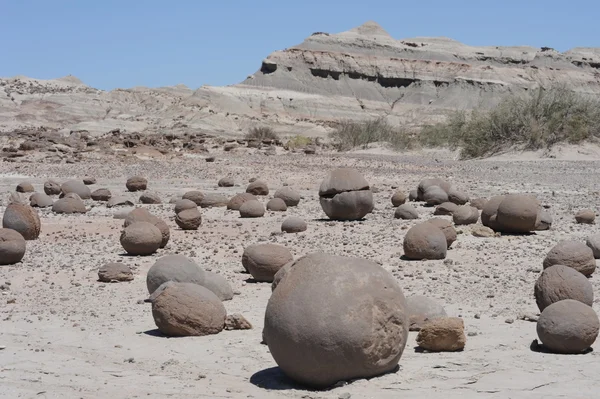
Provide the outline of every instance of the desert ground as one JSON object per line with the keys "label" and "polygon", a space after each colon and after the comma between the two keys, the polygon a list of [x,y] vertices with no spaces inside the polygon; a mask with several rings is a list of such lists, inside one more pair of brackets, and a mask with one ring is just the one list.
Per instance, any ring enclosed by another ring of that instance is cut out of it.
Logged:
{"label": "desert ground", "polygon": [[[536,323],[526,320],[539,314],[533,295],[533,286],[540,273],[544,256],[561,238],[582,239],[599,230],[596,225],[576,224],[573,215],[579,208],[597,209],[600,192],[599,161],[587,161],[584,154],[572,154],[571,160],[505,157],[473,161],[456,161],[455,153],[428,151],[403,154],[350,153],[265,155],[246,152],[219,153],[215,163],[207,163],[202,155],[140,159],[92,156],[75,163],[0,162],[1,214],[18,182],[31,181],[39,192],[49,177],[60,181],[87,176],[98,178],[92,189],[106,187],[137,202],[140,194],[126,192],[125,180],[133,174],[149,178],[148,190],[159,193],[164,204],[143,206],[169,223],[172,238],[167,247],[148,257],[127,257],[118,241],[123,221],[113,216],[123,210],[86,200],[91,210],[85,215],[57,216],[48,209],[40,210],[42,229],[39,239],[27,242],[27,252],[21,264],[0,267],[0,397],[7,398],[406,398],[592,398],[598,396],[600,363],[596,350],[583,355],[558,355],[535,351]],[[281,373],[261,338],[265,308],[271,293],[271,284],[252,282],[240,263],[244,246],[259,242],[273,242],[287,246],[296,257],[315,251],[368,258],[379,263],[396,277],[406,295],[425,294],[443,303],[449,315],[463,317],[468,340],[464,351],[449,353],[425,353],[415,350],[415,332],[411,332],[398,371],[368,380],[359,380],[323,391],[309,390],[293,383]],[[412,221],[394,220],[390,197],[397,187],[408,193],[423,177],[445,177],[474,198],[514,192],[535,194],[555,218],[551,230],[523,236],[473,237],[468,226],[458,226],[459,235],[444,261],[406,261],[401,259],[403,234],[413,225],[430,217],[434,209],[417,205],[421,219]],[[166,338],[157,333],[147,299],[146,272],[157,259],[170,252],[190,256],[204,268],[224,274],[237,293],[232,301],[224,302],[228,314],[240,313],[254,325],[252,330],[225,331],[206,337]],[[268,212],[259,219],[240,219],[238,212],[219,208],[202,209],[203,223],[198,231],[182,231],[176,226],[170,198],[191,189],[232,195],[243,191],[252,176],[265,180],[273,192],[285,183],[302,193],[300,205],[283,213]],[[342,165],[358,169],[375,189],[376,210],[359,222],[334,222],[326,220],[318,201],[318,186],[329,170]],[[110,261],[122,261],[133,268],[136,277],[132,282],[98,283],[97,268]],[[308,221],[308,231],[298,234],[279,234],[281,221],[292,214]],[[216,181],[225,176],[234,176],[236,187],[219,189]],[[596,297],[600,288],[596,275],[591,278]],[[593,309],[600,311],[597,299]]]}

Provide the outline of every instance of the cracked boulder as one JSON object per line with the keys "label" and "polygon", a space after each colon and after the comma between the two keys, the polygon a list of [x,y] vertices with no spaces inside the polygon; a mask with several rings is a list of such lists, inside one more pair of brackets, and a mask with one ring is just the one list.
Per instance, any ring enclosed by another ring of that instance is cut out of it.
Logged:
{"label": "cracked boulder", "polygon": [[333,220],[360,220],[373,211],[374,207],[373,195],[368,182],[357,170],[349,168],[341,168],[331,171],[321,184],[319,191],[320,203],[323,210],[328,217]]}

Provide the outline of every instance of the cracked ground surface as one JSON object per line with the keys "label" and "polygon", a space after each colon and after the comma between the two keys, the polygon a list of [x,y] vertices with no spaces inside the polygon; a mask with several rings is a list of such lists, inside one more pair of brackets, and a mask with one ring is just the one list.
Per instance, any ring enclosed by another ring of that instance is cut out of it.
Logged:
{"label": "cracked ground surface", "polygon": [[[529,349],[536,337],[535,323],[519,319],[521,315],[538,313],[532,291],[547,251],[562,238],[582,239],[598,230],[596,225],[575,225],[573,214],[584,207],[596,210],[600,195],[599,161],[454,161],[440,152],[393,156],[373,155],[264,156],[232,153],[219,157],[215,163],[206,163],[202,158],[162,159],[129,163],[106,158],[71,164],[0,163],[0,214],[19,181],[30,180],[39,192],[46,178],[64,179],[94,175],[99,181],[91,189],[105,187],[136,200],[141,193],[126,193],[125,179],[138,173],[149,178],[149,191],[157,192],[165,203],[147,206],[151,212],[165,219],[171,228],[171,240],[166,248],[149,257],[126,257],[118,242],[122,221],[112,217],[123,208],[107,208],[97,202],[86,215],[60,216],[41,209],[42,233],[38,240],[28,242],[27,254],[21,264],[0,267],[0,348],[0,398],[249,398],[336,398],[340,397],[365,398],[588,398],[598,396],[600,360],[596,351],[576,356],[552,355]],[[264,311],[271,292],[270,284],[248,282],[240,261],[244,246],[259,242],[273,242],[288,246],[295,257],[314,251],[364,257],[378,262],[397,278],[406,295],[426,294],[442,302],[450,316],[463,316],[468,337],[464,352],[429,354],[414,351],[416,333],[411,333],[397,372],[319,392],[303,390],[282,376],[261,339]],[[528,236],[473,238],[468,227],[458,227],[460,233],[445,261],[410,262],[401,260],[403,236],[409,227],[431,216],[434,209],[418,206],[419,221],[394,221],[390,197],[398,186],[408,193],[423,177],[444,176],[473,197],[487,197],[508,192],[534,192],[554,217],[553,229]],[[224,274],[238,294],[225,304],[228,314],[241,313],[255,326],[253,330],[229,331],[206,337],[168,339],[156,335],[149,304],[137,303],[147,297],[145,274],[157,258],[171,252],[193,257],[203,268]],[[298,207],[283,213],[268,212],[262,219],[239,219],[238,213],[220,208],[202,209],[203,221],[199,231],[187,232],[177,229],[169,200],[174,194],[193,189],[230,195],[243,192],[250,177],[259,177],[268,183],[272,193],[285,182],[304,196]],[[324,221],[318,198],[318,186],[328,170],[337,166],[356,167],[376,189],[376,211],[361,222],[335,223]],[[113,284],[97,283],[97,269],[106,262],[121,260],[133,268],[135,278],[132,282]],[[273,235],[286,215],[300,216],[308,222],[308,231],[299,234]],[[217,188],[217,181],[224,176],[234,176],[236,187]],[[591,279],[596,297],[600,286],[595,275]]]}

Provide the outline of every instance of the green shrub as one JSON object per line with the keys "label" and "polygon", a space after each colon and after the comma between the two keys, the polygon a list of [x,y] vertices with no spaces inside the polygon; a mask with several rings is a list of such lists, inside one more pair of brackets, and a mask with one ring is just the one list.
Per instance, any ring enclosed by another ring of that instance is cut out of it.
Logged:
{"label": "green shrub", "polygon": [[447,146],[451,148],[461,148],[461,158],[475,158],[493,154],[513,146],[533,150],[550,147],[560,142],[577,143],[582,141],[600,137],[600,99],[571,91],[563,87],[555,87],[549,89],[539,88],[523,96],[510,96],[501,101],[496,107],[489,111],[475,110],[469,114],[459,111],[451,115],[446,122],[424,127],[419,137],[420,143],[426,146]]}
{"label": "green shrub", "polygon": [[266,139],[275,140],[279,140],[279,137],[275,131],[270,127],[260,126],[258,127],[252,127],[249,131],[245,136],[245,140],[257,140],[261,141]]}
{"label": "green shrub", "polygon": [[414,135],[403,128],[398,128],[391,125],[383,118],[376,119],[361,121],[341,121],[336,129],[329,135],[335,148],[339,151],[347,151],[359,147],[364,149],[368,148],[369,144],[376,142],[387,142],[397,150],[411,148],[415,142]]}
{"label": "green shrub", "polygon": [[312,144],[312,139],[308,137],[301,135],[296,135],[292,137],[287,141],[286,146],[290,149],[294,149],[306,147],[308,145]]}

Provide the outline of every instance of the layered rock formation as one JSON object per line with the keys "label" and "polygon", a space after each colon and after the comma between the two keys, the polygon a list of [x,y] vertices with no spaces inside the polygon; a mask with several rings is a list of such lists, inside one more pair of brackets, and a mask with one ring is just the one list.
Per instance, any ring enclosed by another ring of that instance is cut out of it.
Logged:
{"label": "layered rock formation", "polygon": [[167,133],[190,132],[240,136],[251,126],[262,124],[271,125],[282,134],[322,135],[340,119],[363,119],[385,115],[391,123],[425,124],[441,120],[451,110],[493,106],[505,95],[518,94],[537,86],[564,85],[574,90],[599,95],[600,91],[600,48],[578,48],[561,53],[550,48],[516,47],[471,47],[446,38],[419,38],[396,40],[373,21],[339,34],[315,33],[299,45],[273,53],[263,61],[258,71],[239,84],[225,87],[202,87],[194,91],[184,86],[151,89],[145,88],[119,89],[107,92],[88,87],[74,77],[45,81],[20,77],[0,79],[0,132],[42,126],[55,129],[86,130],[93,135],[100,135],[117,128],[130,132]]}

